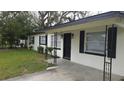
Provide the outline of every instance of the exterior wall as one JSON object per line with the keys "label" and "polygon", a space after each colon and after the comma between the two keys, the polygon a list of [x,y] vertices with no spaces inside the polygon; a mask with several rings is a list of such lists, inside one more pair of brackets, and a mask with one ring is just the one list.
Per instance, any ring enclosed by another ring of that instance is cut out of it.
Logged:
{"label": "exterior wall", "polygon": [[[79,47],[80,31],[74,31],[70,33],[74,33],[74,37],[71,42],[71,61],[81,64],[92,67],[102,70],[103,70],[104,58],[103,56],[92,55],[92,54],[79,53]],[[124,45],[124,33],[123,31],[124,29],[120,28],[118,28],[117,37],[117,42],[116,57],[117,58],[113,59],[113,64],[112,73],[120,75],[124,75],[124,51],[123,47]],[[105,27],[96,27],[98,28],[86,29],[84,30],[87,32],[96,31],[94,32],[101,31],[105,31]]]}
{"label": "exterior wall", "polygon": [[37,50],[38,45],[39,47],[39,35],[34,35],[34,43],[33,48],[36,52]]}
{"label": "exterior wall", "polygon": [[[56,35],[60,38],[61,38],[61,46],[61,50],[57,50],[57,56],[61,57],[62,59],[63,55],[63,39],[61,37],[61,34]],[[48,47],[51,47],[51,36],[54,34],[48,34]],[[52,53],[53,55],[55,54],[53,53]]]}
{"label": "exterior wall", "polygon": [[[74,31],[73,34],[74,32],[74,37],[71,42],[71,61],[75,61],[74,62],[88,66],[95,67],[93,68],[101,69],[102,71],[103,67],[103,60],[104,58],[100,56],[92,55],[91,54],[79,53],[79,48],[80,42],[79,44],[80,38],[80,31]],[[97,29],[88,29],[86,30],[85,28],[86,33],[88,30],[88,32],[95,31],[105,31],[105,29],[101,28],[99,29],[101,30]]]}
{"label": "exterior wall", "polygon": [[[44,54],[45,52],[46,45],[41,45],[43,44],[39,45],[39,38],[38,38],[37,42],[38,42],[37,46],[38,45],[37,47],[41,46],[44,47]],[[38,34],[38,37],[41,36],[45,36],[45,34]]]}
{"label": "exterior wall", "polygon": [[25,40],[20,40],[20,44],[21,43],[25,44],[26,43]]}
{"label": "exterior wall", "polygon": [[[33,50],[37,51],[37,47],[41,46],[44,47],[45,50],[45,47],[47,46],[43,45],[39,45],[39,36],[44,36],[46,34],[36,34],[38,35],[34,35],[34,44],[32,44],[33,48]],[[57,35],[61,38],[61,50],[57,50],[57,56],[62,57],[63,57],[63,39],[62,39],[60,34]],[[47,37],[48,41],[47,43],[48,47],[51,47],[51,35],[54,35],[52,34],[48,34],[48,39]],[[29,48],[29,38],[28,36],[27,45]],[[53,53],[52,53],[53,55],[55,54]],[[32,36],[33,36],[33,35],[32,34]],[[44,52],[45,52],[46,51],[44,51]]]}
{"label": "exterior wall", "polygon": [[113,60],[113,72],[115,72],[116,73],[124,76],[124,27],[123,29],[121,28],[118,29],[117,38],[117,44],[116,55],[116,59]]}
{"label": "exterior wall", "polygon": [[[40,36],[45,35],[43,34],[38,34],[36,35],[32,35],[30,36],[34,36],[34,44],[30,44],[33,46],[33,50],[37,51],[37,47],[39,47],[39,35]],[[28,48],[30,46],[29,43],[29,35],[28,37],[27,44]],[[40,46],[45,47],[45,45],[40,45]]]}
{"label": "exterior wall", "polygon": [[32,45],[34,50],[34,44],[29,44],[30,42],[30,37],[34,35],[30,35],[29,37],[28,35],[27,42],[27,47],[29,50],[30,45],[31,47]]}
{"label": "exterior wall", "polygon": [[[73,61],[73,62],[88,66],[102,70],[103,70],[104,58],[103,56],[92,55],[92,54],[79,53],[79,46],[80,32],[78,29],[77,31],[73,31],[67,32],[65,33],[73,33],[74,35],[74,36],[71,40],[71,61]],[[124,44],[124,40],[123,42],[124,38],[124,28],[118,28],[117,35],[117,43],[116,54],[116,58],[114,59],[113,60],[112,73],[120,75],[123,75],[124,76],[124,49],[123,50]],[[105,31],[105,26],[103,27],[99,27],[86,29],[82,29],[85,30],[87,32],[92,32]],[[36,49],[37,51],[37,47],[39,46],[39,36],[44,34],[37,34],[39,35],[35,35],[35,42],[33,46],[35,51]],[[63,57],[63,38],[61,38],[61,50],[57,50],[57,54],[59,57]],[[48,37],[48,47],[52,46],[51,45],[51,35],[53,34],[49,34]],[[40,45],[44,47],[46,46],[44,45]],[[59,36],[61,36],[60,34]]]}

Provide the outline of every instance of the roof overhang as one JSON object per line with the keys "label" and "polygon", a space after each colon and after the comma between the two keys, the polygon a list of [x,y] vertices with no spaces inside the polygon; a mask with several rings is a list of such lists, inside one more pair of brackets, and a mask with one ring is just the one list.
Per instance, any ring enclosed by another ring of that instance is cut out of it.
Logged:
{"label": "roof overhang", "polygon": [[42,31],[40,32],[34,32],[29,35],[32,35],[43,34],[44,34],[46,33]]}
{"label": "roof overhang", "polygon": [[104,26],[114,24],[119,24],[121,20],[120,21],[120,17],[111,17],[113,18],[108,18],[100,20],[88,22],[86,23],[80,24],[69,26],[58,28],[53,29],[55,28],[53,28],[46,31],[46,33],[50,33],[61,32],[73,31],[80,30],[85,30],[87,28],[92,28],[100,26]]}
{"label": "roof overhang", "polygon": [[124,28],[124,17],[121,17],[120,20],[120,22],[114,23],[119,27]]}

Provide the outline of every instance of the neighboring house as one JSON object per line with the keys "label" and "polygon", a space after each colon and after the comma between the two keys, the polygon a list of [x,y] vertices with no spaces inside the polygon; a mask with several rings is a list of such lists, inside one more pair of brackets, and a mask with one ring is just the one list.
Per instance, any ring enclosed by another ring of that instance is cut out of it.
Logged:
{"label": "neighboring house", "polygon": [[[102,70],[103,70],[103,67],[105,55],[108,61],[112,58],[113,63],[112,69],[114,74],[123,75],[124,77],[124,14],[120,12],[116,11],[112,11],[114,12],[109,12],[84,18],[79,20],[67,23],[52,27],[49,28],[44,30],[45,33],[43,34],[38,34],[32,35],[34,39],[31,41],[34,41],[34,50],[37,50],[37,47],[40,46],[44,46],[45,44],[45,34],[49,35],[47,37],[48,41],[46,45],[51,46],[55,45],[52,43],[54,42],[53,38],[53,34],[57,33],[57,36],[59,36],[59,41],[56,42],[59,43],[59,47],[62,49],[58,51],[58,56],[62,57],[63,58],[68,59],[74,62],[88,66]],[[41,43],[42,44],[39,44],[39,40]],[[40,36],[40,40],[39,39]]]}

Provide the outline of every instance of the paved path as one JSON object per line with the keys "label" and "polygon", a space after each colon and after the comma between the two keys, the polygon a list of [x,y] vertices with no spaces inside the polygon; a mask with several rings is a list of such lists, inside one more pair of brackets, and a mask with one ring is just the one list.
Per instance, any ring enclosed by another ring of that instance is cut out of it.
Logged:
{"label": "paved path", "polygon": [[[37,72],[32,74],[28,74],[21,76],[9,79],[7,80],[13,81],[17,81],[15,80],[20,81],[73,81],[71,80],[76,81],[101,81],[102,79],[103,74],[102,71],[89,67],[82,65],[77,64],[72,62],[67,61],[69,60],[58,59],[58,68],[53,70],[45,71]],[[112,80],[119,80],[123,78],[121,76],[113,75],[112,78]]]}

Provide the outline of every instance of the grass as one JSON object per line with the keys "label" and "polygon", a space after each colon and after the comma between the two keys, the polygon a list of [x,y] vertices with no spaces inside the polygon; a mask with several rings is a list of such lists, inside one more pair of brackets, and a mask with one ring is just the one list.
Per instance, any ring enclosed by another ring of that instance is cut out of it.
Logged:
{"label": "grass", "polygon": [[10,78],[21,75],[28,73],[31,73],[44,70],[47,68],[47,63],[43,60],[45,60],[44,57],[45,56],[36,52],[25,49],[14,49],[12,50],[3,50],[1,51],[0,49],[0,80],[2,80]]}

